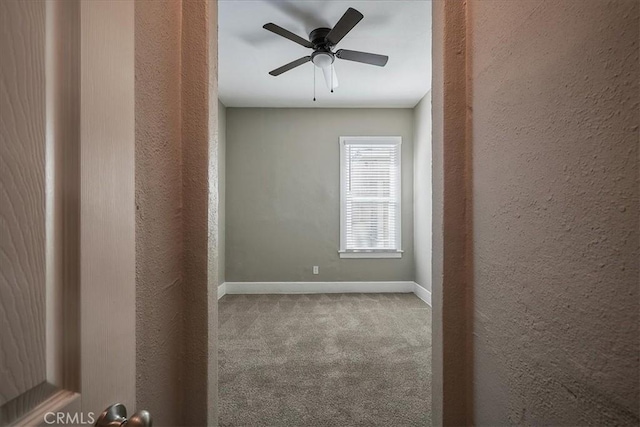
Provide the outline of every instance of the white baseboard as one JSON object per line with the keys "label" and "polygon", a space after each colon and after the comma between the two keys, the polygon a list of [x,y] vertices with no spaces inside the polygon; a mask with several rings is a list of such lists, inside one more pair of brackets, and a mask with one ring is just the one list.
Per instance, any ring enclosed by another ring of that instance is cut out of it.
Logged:
{"label": "white baseboard", "polygon": [[218,299],[222,298],[226,293],[226,281],[218,286]]}
{"label": "white baseboard", "polygon": [[225,287],[224,294],[276,294],[317,293],[409,293],[414,291],[414,282],[408,281],[368,282],[361,282],[224,282]]}
{"label": "white baseboard", "polygon": [[225,282],[218,287],[218,299],[227,294],[304,294],[327,293],[413,293],[430,306],[431,306],[431,292],[414,282],[410,281],[364,282]]}
{"label": "white baseboard", "polygon": [[419,298],[424,301],[427,305],[432,306],[431,297],[431,292],[423,287],[416,283],[414,283],[414,288],[413,293]]}

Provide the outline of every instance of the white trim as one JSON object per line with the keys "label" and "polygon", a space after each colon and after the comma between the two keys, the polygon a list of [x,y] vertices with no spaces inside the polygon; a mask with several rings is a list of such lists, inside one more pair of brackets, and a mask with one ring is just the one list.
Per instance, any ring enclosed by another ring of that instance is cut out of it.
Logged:
{"label": "white trim", "polygon": [[431,307],[432,306],[431,299],[431,292],[423,287],[416,283],[414,283],[414,288],[413,293],[424,302]]}
{"label": "white trim", "polygon": [[360,282],[224,282],[224,294],[287,294],[306,293],[310,294],[319,293],[409,293],[414,292],[415,282],[409,281],[367,282],[364,281]]}
{"label": "white trim", "polygon": [[339,251],[339,258],[358,258],[367,259],[390,258],[401,258],[403,251],[398,251],[376,252],[368,252],[364,251],[360,252],[346,251]]}
{"label": "white trim", "polygon": [[225,282],[218,287],[218,299],[228,294],[305,294],[328,293],[413,293],[424,302],[431,307],[431,292],[421,286],[415,282],[407,281],[393,281],[389,282]]}
{"label": "white trim", "polygon": [[395,144],[402,145],[402,136],[341,136],[340,139],[341,144],[345,144],[347,140],[352,141],[356,143],[367,144]]}
{"label": "white trim", "polygon": [[396,240],[397,244],[396,247],[398,251],[402,251],[402,203],[403,199],[402,194],[402,139],[399,135],[398,137],[394,137],[394,141],[398,144],[398,159],[397,157],[398,166],[396,172],[397,191],[396,210],[396,219],[397,223],[396,230]]}
{"label": "white trim", "polygon": [[339,142],[339,158],[340,180],[340,186],[339,190],[340,196],[340,234],[339,251],[344,251],[346,246],[346,212],[345,183],[345,161],[346,163],[344,144],[345,146],[345,137],[340,137]]}
{"label": "white trim", "polygon": [[397,225],[396,228],[396,246],[401,253],[402,245],[402,136],[342,136],[339,138],[340,184],[340,258],[401,258],[401,255],[389,254],[385,256],[347,256],[346,247],[346,208],[345,189],[346,185],[345,180],[345,145],[350,144],[389,144],[398,145],[398,152],[396,178],[397,185],[396,216]]}

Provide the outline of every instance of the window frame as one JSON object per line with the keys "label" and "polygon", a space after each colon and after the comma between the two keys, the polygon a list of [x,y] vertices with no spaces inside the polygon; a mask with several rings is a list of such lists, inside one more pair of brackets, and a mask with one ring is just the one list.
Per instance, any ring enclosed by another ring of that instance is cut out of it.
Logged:
{"label": "window frame", "polygon": [[[401,258],[403,253],[402,246],[402,136],[341,136],[339,141],[340,161],[340,239],[339,258]],[[346,248],[346,178],[346,144],[366,144],[397,145],[398,149],[397,164],[396,192],[397,196],[396,209],[396,250],[351,249]]]}

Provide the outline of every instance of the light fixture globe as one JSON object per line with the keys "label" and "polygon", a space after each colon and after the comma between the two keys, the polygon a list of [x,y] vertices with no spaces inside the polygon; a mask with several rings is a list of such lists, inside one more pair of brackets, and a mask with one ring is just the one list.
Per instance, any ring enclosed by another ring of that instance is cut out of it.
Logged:
{"label": "light fixture globe", "polygon": [[324,69],[330,67],[333,62],[335,58],[333,53],[329,52],[321,51],[317,51],[311,54],[312,59],[312,63],[319,68]]}

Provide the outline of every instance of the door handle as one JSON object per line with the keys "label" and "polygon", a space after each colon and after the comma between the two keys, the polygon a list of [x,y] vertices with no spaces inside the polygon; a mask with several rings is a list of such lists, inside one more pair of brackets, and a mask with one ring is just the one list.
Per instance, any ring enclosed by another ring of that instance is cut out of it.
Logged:
{"label": "door handle", "polygon": [[123,427],[126,423],[126,427],[152,427],[152,421],[150,413],[145,410],[141,410],[135,413],[129,418],[127,419],[126,407],[122,404],[116,403],[105,409],[95,422],[95,427]]}

